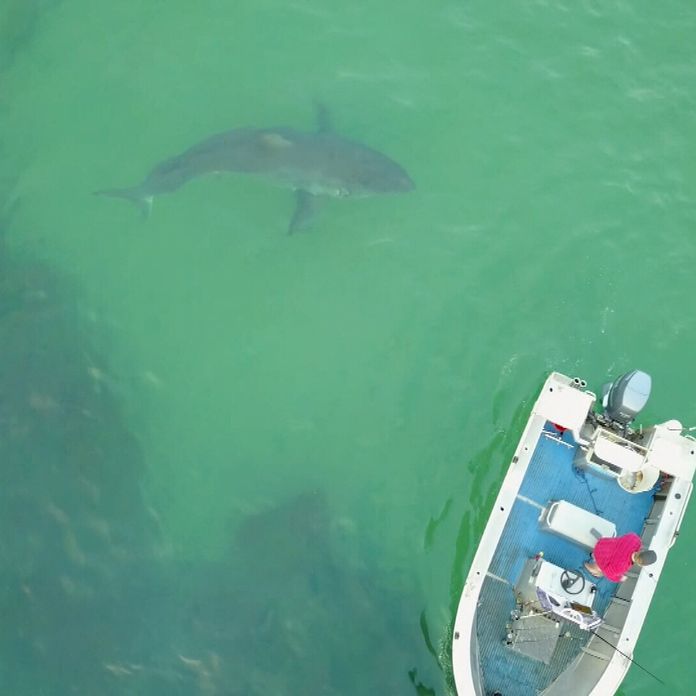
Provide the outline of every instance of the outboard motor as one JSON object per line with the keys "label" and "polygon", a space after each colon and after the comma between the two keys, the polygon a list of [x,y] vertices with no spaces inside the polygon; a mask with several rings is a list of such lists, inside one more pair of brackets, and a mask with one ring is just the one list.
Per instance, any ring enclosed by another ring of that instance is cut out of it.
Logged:
{"label": "outboard motor", "polygon": [[628,426],[647,403],[651,389],[651,376],[639,370],[634,370],[621,376],[612,383],[604,384],[602,391],[602,402],[605,418],[612,423],[622,428],[626,432]]}

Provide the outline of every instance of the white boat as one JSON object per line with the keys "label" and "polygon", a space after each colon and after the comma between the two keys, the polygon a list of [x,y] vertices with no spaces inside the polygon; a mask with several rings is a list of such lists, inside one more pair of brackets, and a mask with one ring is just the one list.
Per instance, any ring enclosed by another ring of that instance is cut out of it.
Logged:
{"label": "white boat", "polygon": [[[458,696],[613,696],[633,663],[633,653],[669,551],[678,537],[680,525],[691,494],[696,461],[696,442],[675,419],[646,428],[631,425],[647,400],[652,383],[648,374],[635,370],[604,386],[601,400],[586,388],[586,382],[553,372],[547,379],[533,409],[495,502],[463,588],[453,628],[452,659]],[[637,532],[644,547],[655,551],[658,561],[642,567],[634,564],[622,583],[591,576],[584,566],[598,538],[624,535]]]}

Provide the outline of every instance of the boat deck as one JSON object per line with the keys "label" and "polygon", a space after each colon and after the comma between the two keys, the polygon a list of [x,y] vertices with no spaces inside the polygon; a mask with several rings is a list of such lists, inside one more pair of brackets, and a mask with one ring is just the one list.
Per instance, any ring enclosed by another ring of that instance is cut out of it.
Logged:
{"label": "boat deck", "polygon": [[[568,431],[561,438],[548,422],[539,439],[518,495],[512,509],[480,594],[476,625],[481,667],[486,688],[510,696],[529,696],[543,689],[563,671],[577,655],[590,637],[589,633],[572,624],[567,624],[548,665],[515,652],[505,645],[506,625],[515,606],[514,587],[527,559],[542,551],[546,560],[567,569],[582,569],[583,563],[591,557],[587,550],[541,528],[539,522],[541,511],[551,500],[564,500],[614,522],[618,536],[632,531],[640,534],[653,502],[653,491],[637,494],[627,493],[612,479],[577,470],[572,464],[577,447]],[[597,591],[592,607],[602,616],[618,586],[605,579],[596,580]]]}

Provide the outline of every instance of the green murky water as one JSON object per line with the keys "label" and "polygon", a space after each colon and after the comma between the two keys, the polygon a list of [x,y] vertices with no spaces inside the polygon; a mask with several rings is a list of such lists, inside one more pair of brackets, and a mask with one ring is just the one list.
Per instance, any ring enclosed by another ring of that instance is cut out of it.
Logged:
{"label": "green murky water", "polygon": [[[692,141],[696,108],[695,8],[689,3],[563,2],[463,3],[459,2],[329,3],[307,0],[94,3],[83,0],[2,0],[0,9],[0,220],[4,233],[2,420],[2,680],[14,694],[449,694],[447,637],[464,575],[531,401],[551,369],[585,377],[595,389],[608,377],[638,366],[654,375],[653,395],[645,416],[696,422],[693,388],[696,180]],[[411,194],[327,202],[307,234],[285,235],[293,204],[291,193],[239,175],[202,179],[158,200],[146,223],[126,203],[91,196],[95,189],[134,184],[157,162],[218,131],[245,125],[314,129],[314,102],[326,104],[339,133],[388,154],[406,168],[418,186]],[[635,656],[671,684],[669,693],[687,693],[695,675],[689,633],[696,600],[678,593],[696,579],[691,548],[696,526],[688,513]],[[621,690],[626,695],[657,693],[655,682],[634,667]]]}

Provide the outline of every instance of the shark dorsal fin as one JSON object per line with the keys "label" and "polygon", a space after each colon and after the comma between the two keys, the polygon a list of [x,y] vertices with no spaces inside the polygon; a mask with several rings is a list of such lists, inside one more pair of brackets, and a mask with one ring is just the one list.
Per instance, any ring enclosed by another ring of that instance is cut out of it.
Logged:
{"label": "shark dorsal fin", "polygon": [[327,108],[323,103],[316,101],[315,104],[315,113],[317,128],[317,132],[322,133],[329,133],[334,131],[332,120],[329,112]]}

